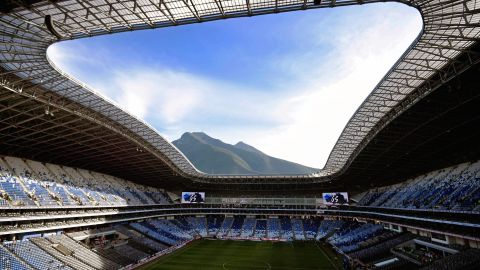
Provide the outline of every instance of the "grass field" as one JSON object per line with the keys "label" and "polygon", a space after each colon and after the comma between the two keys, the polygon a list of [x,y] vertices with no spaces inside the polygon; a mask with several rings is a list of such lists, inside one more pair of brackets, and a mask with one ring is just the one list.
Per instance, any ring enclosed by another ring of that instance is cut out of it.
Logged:
{"label": "grass field", "polygon": [[163,257],[139,269],[142,270],[163,269],[170,270],[187,269],[198,270],[202,269],[223,270],[273,270],[277,269],[282,270],[307,270],[320,269],[324,270],[335,269],[340,269],[336,261],[334,253],[330,250],[318,247],[314,243],[308,242],[265,242],[243,241],[199,240],[169,255]]}

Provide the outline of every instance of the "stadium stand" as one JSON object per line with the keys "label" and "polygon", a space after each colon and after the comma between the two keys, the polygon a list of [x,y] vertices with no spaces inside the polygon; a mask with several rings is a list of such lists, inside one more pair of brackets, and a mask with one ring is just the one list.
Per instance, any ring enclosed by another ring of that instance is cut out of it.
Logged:
{"label": "stadium stand", "polygon": [[67,265],[75,269],[88,270],[96,269],[90,265],[78,260],[78,258],[74,256],[74,250],[71,250],[61,244],[52,243],[46,238],[31,238],[32,242],[42,249]]}
{"label": "stadium stand", "polygon": [[[197,236],[196,232],[205,229],[207,219],[214,225],[216,220],[222,220],[225,225],[221,230],[228,237],[247,239],[269,238],[290,241],[303,232],[309,236],[300,240],[309,240],[326,241],[355,262],[360,262],[365,266],[377,265],[377,269],[397,269],[401,267],[409,267],[415,269],[410,257],[426,266],[432,263],[432,267],[447,262],[449,257],[454,261],[459,261],[458,265],[472,266],[477,265],[477,258],[470,258],[464,254],[473,254],[479,250],[462,252],[444,257],[440,253],[422,249],[412,249],[412,244],[403,244],[419,237],[409,233],[401,233],[385,230],[381,224],[363,223],[352,220],[329,220],[290,218],[286,216],[254,219],[250,217],[237,216],[224,218],[224,215],[208,215],[204,217],[178,216],[174,219],[149,219],[144,221],[68,233],[48,235],[32,234],[26,240],[3,242],[3,252],[14,258],[7,263],[16,264],[17,269],[118,269],[154,255],[165,250],[170,246],[175,246],[193,239]],[[401,254],[400,258],[395,257],[395,254]],[[383,265],[383,261],[390,262]],[[421,239],[428,242],[427,238]]]}
{"label": "stadium stand", "polygon": [[254,218],[246,218],[243,223],[242,230],[240,236],[240,237],[244,237],[244,238],[253,236],[255,227],[256,227],[256,219]]}
{"label": "stadium stand", "polygon": [[326,238],[332,234],[339,228],[343,226],[344,222],[345,221],[339,220],[323,220],[320,225],[317,233],[316,238],[318,240]]}
{"label": "stadium stand", "polygon": [[192,227],[190,225],[186,219],[182,216],[176,216],[175,219],[169,221],[171,222],[177,226],[179,228],[184,231],[189,235],[194,238],[198,236],[198,234],[196,230]]}
{"label": "stadium stand", "polygon": [[257,219],[256,222],[253,237],[256,238],[265,238],[267,235],[267,220],[263,219]]}
{"label": "stadium stand", "polygon": [[306,239],[315,239],[318,231],[319,226],[321,221],[318,219],[303,219],[303,226],[305,233]]}
{"label": "stadium stand", "polygon": [[428,173],[402,183],[369,191],[359,202],[358,205],[392,208],[425,209],[431,209],[461,211],[480,211],[480,161],[470,163],[465,163]]}
{"label": "stadium stand", "polygon": [[[334,250],[336,260],[344,262],[345,268],[406,269],[479,269],[480,228],[479,93],[480,33],[478,0],[399,1],[419,11],[423,25],[422,31],[356,111],[342,132],[323,169],[307,175],[209,175],[198,170],[174,147],[147,124],[118,107],[54,66],[47,57],[47,47],[59,41],[140,29],[173,26],[204,21],[307,9],[362,4],[379,1],[247,1],[241,2],[215,1],[214,5],[200,1],[177,1],[157,4],[152,1],[85,1],[6,0],[0,3],[0,155],[0,169],[0,269],[10,270],[27,269],[51,270],[60,269],[117,269],[159,256],[193,239],[214,236],[257,240],[266,236],[287,241],[315,241]],[[177,204],[179,190],[187,187],[203,192],[224,192],[229,195],[219,196],[216,204],[194,205]],[[334,190],[352,193],[350,205],[325,205],[319,201],[318,194]]]}
{"label": "stadium stand", "polygon": [[61,234],[62,235],[57,235],[46,238],[52,243],[55,248],[61,247],[67,251],[65,252],[71,252],[72,256],[76,258],[76,259],[97,269],[117,269],[121,267],[114,262],[111,261],[92,251],[87,247],[75,241],[69,237],[65,235]]}
{"label": "stadium stand", "polygon": [[283,217],[280,217],[281,233],[282,238],[286,239],[286,240],[290,241],[294,239],[293,230],[290,218],[281,216]]}
{"label": "stadium stand", "polygon": [[32,268],[9,252],[3,247],[0,244],[0,263],[1,269],[22,270],[31,270]]}
{"label": "stadium stand", "polygon": [[359,244],[366,241],[383,232],[383,226],[367,223],[360,226],[357,224],[353,224],[349,226],[343,226],[342,230],[338,231],[331,237],[328,240],[330,243],[336,246],[345,252],[350,252],[355,250],[359,248]]}
{"label": "stadium stand", "polygon": [[234,217],[225,217],[224,219],[221,227],[217,234],[217,237],[220,237],[227,236],[231,228],[234,221]]}
{"label": "stadium stand", "polygon": [[217,235],[218,231],[219,231],[224,219],[224,216],[211,216],[208,218],[207,219],[208,235],[215,236],[213,235]]}
{"label": "stadium stand", "polygon": [[238,237],[241,235],[243,226],[244,225],[245,217],[243,216],[234,216],[233,222],[228,234],[229,237]]}
{"label": "stadium stand", "polygon": [[280,238],[281,232],[280,233],[281,227],[280,222],[278,218],[276,217],[274,218],[269,218],[267,221],[267,227],[268,237],[271,238]]}
{"label": "stadium stand", "polygon": [[407,233],[401,234],[396,235],[392,238],[382,242],[376,244],[369,247],[365,248],[349,253],[349,256],[353,258],[358,259],[366,263],[370,263],[389,256],[390,254],[390,249],[400,244],[408,241],[414,238],[413,234]]}
{"label": "stadium stand", "polygon": [[[134,247],[132,248],[138,249],[142,252],[148,254],[152,254],[159,251],[163,250],[169,246],[163,243],[158,242],[135,230],[123,225],[118,225],[114,227],[116,231],[130,238],[128,241],[128,245]],[[114,248],[117,249],[117,247]]]}
{"label": "stadium stand", "polygon": [[158,230],[156,231],[165,232],[171,235],[171,239],[175,240],[176,242],[181,241],[191,240],[193,236],[184,231],[169,220],[159,219],[152,219],[147,222],[153,226]]}
{"label": "stadium stand", "polygon": [[6,243],[3,245],[7,248],[13,253],[30,265],[36,269],[62,269],[69,270],[73,269],[66,265],[38,247],[28,240],[20,241]]}
{"label": "stadium stand", "polygon": [[99,205],[106,206],[142,205],[155,204],[167,204],[171,203],[166,194],[159,190],[150,187],[146,187],[117,178],[93,172],[50,164],[43,164],[39,162],[11,157],[0,158],[0,188],[1,194],[0,204],[16,206],[27,205],[46,207]]}
{"label": "stadium stand", "polygon": [[205,217],[188,217],[187,220],[191,228],[194,228],[195,230],[200,236],[205,237],[208,235],[207,226],[206,220]]}
{"label": "stadium stand", "polygon": [[305,234],[303,226],[303,223],[301,219],[293,218],[292,220],[291,218],[292,229],[293,227],[293,232],[295,240],[305,240]]}

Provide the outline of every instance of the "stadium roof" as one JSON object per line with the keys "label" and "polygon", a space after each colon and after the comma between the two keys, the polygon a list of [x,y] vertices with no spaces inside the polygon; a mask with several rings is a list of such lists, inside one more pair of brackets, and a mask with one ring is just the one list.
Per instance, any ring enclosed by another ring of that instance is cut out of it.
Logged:
{"label": "stadium roof", "polygon": [[299,10],[371,3],[380,1],[322,0],[307,1],[255,0],[138,0],[134,1],[110,0],[52,0],[48,1],[28,0],[9,0],[0,2],[0,111],[1,115],[0,142],[2,153],[90,169],[152,185],[176,183],[208,183],[268,185],[325,183],[341,178],[352,164],[359,164],[359,156],[371,163],[375,158],[362,155],[367,146],[379,136],[394,120],[429,94],[478,62],[478,44],[480,33],[480,0],[440,0],[398,1],[418,9],[422,16],[424,24],[422,32],[371,93],[348,122],[330,155],[325,167],[313,175],[273,175],[267,176],[211,175],[200,172],[173,146],[150,126],[119,108],[115,104],[56,68],[45,55],[48,46],[59,41],[134,30],[174,26],[222,19]]}

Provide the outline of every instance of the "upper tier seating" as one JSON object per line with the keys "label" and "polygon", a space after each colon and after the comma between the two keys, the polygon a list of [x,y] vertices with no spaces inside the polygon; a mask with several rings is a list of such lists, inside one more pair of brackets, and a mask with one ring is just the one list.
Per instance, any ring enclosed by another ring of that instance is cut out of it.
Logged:
{"label": "upper tier seating", "polygon": [[45,164],[35,161],[11,157],[0,157],[0,206],[20,206],[24,205],[45,207],[82,206],[115,206],[155,204],[168,204],[172,202],[164,192],[155,188],[140,185],[111,176],[85,170],[59,166],[52,164]]}
{"label": "upper tier seating", "polygon": [[[61,205],[76,205],[80,204],[74,197],[69,195],[63,184],[62,184],[60,179],[45,166],[42,163],[34,161],[28,160],[24,163],[36,174],[31,174],[31,182],[38,182],[43,183],[48,190]],[[36,181],[36,179],[40,181]]]}
{"label": "upper tier seating", "polygon": [[25,188],[22,185],[19,178],[15,176],[13,171],[9,167],[9,166],[0,159],[0,191],[3,200],[8,202],[12,205],[24,205],[35,206],[36,204],[32,198],[33,196],[27,192]]}
{"label": "upper tier seating", "polygon": [[472,163],[466,163],[425,174],[396,185],[384,187],[368,191],[357,204],[365,206],[385,207],[392,208],[423,209],[432,209],[462,211],[480,211],[480,161]]}

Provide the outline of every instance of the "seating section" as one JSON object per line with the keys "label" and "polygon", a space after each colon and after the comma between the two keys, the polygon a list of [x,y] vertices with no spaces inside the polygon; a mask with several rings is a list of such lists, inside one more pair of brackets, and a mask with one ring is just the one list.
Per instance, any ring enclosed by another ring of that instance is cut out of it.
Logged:
{"label": "seating section", "polygon": [[349,222],[345,223],[341,230],[338,231],[331,237],[328,240],[331,244],[336,246],[345,252],[350,252],[360,248],[360,243],[368,240],[381,233],[385,232],[382,225],[368,223],[361,225],[355,222]]}
{"label": "seating section", "polygon": [[173,238],[179,241],[182,241],[189,240],[193,239],[193,235],[183,230],[179,227],[176,224],[173,220],[159,219],[153,219],[148,221],[151,224],[158,230],[167,232],[168,233],[173,236]]}
{"label": "seating section", "polygon": [[268,237],[271,238],[280,238],[281,234],[281,227],[280,222],[278,218],[269,218],[267,221],[267,225]]}
{"label": "seating section", "polygon": [[65,235],[57,235],[46,238],[53,244],[56,245],[61,245],[66,248],[72,252],[72,256],[78,260],[83,262],[97,269],[116,269],[120,268],[120,265],[105,258],[89,249],[78,242]]}
{"label": "seating section", "polygon": [[241,237],[249,237],[253,236],[254,231],[256,224],[256,219],[252,218],[245,218],[240,236]]}
{"label": "seating section", "polygon": [[0,269],[19,270],[28,270],[32,269],[32,268],[28,266],[28,265],[17,258],[12,254],[5,248],[0,245]]}
{"label": "seating section", "polygon": [[243,216],[234,216],[232,225],[231,226],[229,233],[228,231],[228,236],[231,237],[237,237],[241,235],[243,226],[244,225],[245,217]]}
{"label": "seating section", "polygon": [[208,234],[211,235],[216,235],[220,229],[221,226],[223,222],[224,218],[223,216],[209,216],[207,219]]}
{"label": "seating section", "polygon": [[223,221],[222,225],[217,234],[218,237],[227,236],[231,228],[234,221],[234,218],[232,217],[225,217]]}
{"label": "seating section", "polygon": [[199,235],[195,229],[196,228],[191,227],[185,217],[181,216],[177,216],[174,220],[170,220],[171,223],[176,225],[177,227],[181,229],[185,232],[189,234],[190,236],[195,237]]}
{"label": "seating section", "polygon": [[257,219],[254,233],[253,237],[258,238],[265,238],[267,235],[267,220],[263,219]]}
{"label": "seating section", "polygon": [[318,219],[304,219],[303,222],[303,226],[305,233],[306,238],[310,240],[315,239],[320,224],[320,220]]}
{"label": "seating section", "polygon": [[57,259],[68,265],[74,269],[81,270],[94,270],[95,268],[79,260],[73,256],[74,254],[73,250],[71,250],[62,245],[54,244],[50,242],[47,238],[32,238],[32,242],[34,243],[43,250],[47,252],[53,256]]}
{"label": "seating section", "polygon": [[3,205],[11,206],[21,206],[25,205],[29,206],[33,206],[37,205],[34,200],[32,194],[28,193],[26,188],[22,184],[20,180],[8,166],[7,164],[0,159],[0,195],[3,201]]}
{"label": "seating section", "polygon": [[116,206],[162,204],[168,204],[172,202],[166,193],[158,189],[141,185],[111,176],[81,169],[77,169],[50,164],[45,164],[35,161],[11,157],[0,157],[0,206],[10,207],[27,205],[28,206],[54,207],[95,206]]}
{"label": "seating section", "polygon": [[287,240],[290,241],[294,239],[292,226],[290,218],[286,217],[280,217],[281,233],[282,237]]}
{"label": "seating section", "polygon": [[399,184],[371,190],[364,195],[359,202],[359,205],[368,206],[394,208],[421,209],[431,209],[480,212],[480,161],[472,163],[466,163],[440,170],[431,172]]}
{"label": "seating section", "polygon": [[344,221],[340,220],[323,220],[320,225],[317,232],[316,239],[319,240],[326,238],[330,235],[334,233],[337,229],[342,227],[344,223]]}
{"label": "seating section", "polygon": [[[36,161],[26,160],[24,170],[29,173],[29,177],[26,177],[24,181],[26,182],[44,184],[47,191],[50,196],[54,199],[56,203],[67,206],[73,205],[77,205],[80,203],[78,201],[74,200],[74,198],[68,194],[68,192],[53,173],[45,166],[41,163]],[[20,163],[21,160],[17,158],[12,158]],[[41,181],[36,181],[35,178],[39,179]],[[21,168],[20,164],[16,168]],[[45,205],[42,202],[41,205]],[[35,174],[32,173],[35,172]]]}
{"label": "seating section", "polygon": [[468,250],[450,254],[441,254],[443,252],[414,247],[412,239],[419,237],[408,233],[401,234],[387,230],[378,224],[349,221],[309,219],[305,220],[287,217],[256,218],[239,216],[226,218],[218,215],[203,217],[175,217],[175,219],[148,219],[141,222],[134,222],[94,229],[72,232],[67,234],[55,234],[42,237],[40,234],[30,235],[26,240],[5,242],[0,245],[0,269],[25,270],[23,269],[96,270],[120,269],[146,258],[163,252],[172,245],[178,245],[196,237],[198,229],[205,231],[207,220],[211,220],[210,224],[215,224],[219,220],[223,220],[222,230],[228,236],[234,229],[236,237],[256,239],[267,237],[292,240],[299,234],[304,233],[311,240],[318,239],[328,242],[359,263],[368,267],[385,260],[399,256],[397,261],[384,267],[391,269],[398,269],[398,267],[414,267],[411,261],[405,259],[402,254],[420,261],[424,269],[474,269],[480,262],[480,250]]}
{"label": "seating section", "polygon": [[[170,245],[156,241],[136,230],[123,225],[114,226],[115,230],[131,239],[128,243],[132,244],[145,253],[151,254],[165,249]],[[135,226],[136,223],[132,223],[131,226]]]}
{"label": "seating section", "polygon": [[414,238],[414,235],[408,233],[404,234],[399,234],[395,235],[389,239],[368,247],[349,253],[349,256],[353,258],[358,259],[365,263],[370,263],[385,257],[390,254],[390,249],[400,244],[410,240]]}
{"label": "seating section", "polygon": [[195,229],[195,230],[200,236],[205,237],[208,235],[206,218],[204,217],[187,217],[187,221],[191,227]]}
{"label": "seating section", "polygon": [[291,220],[295,240],[305,240],[305,234],[304,232],[302,220],[294,218],[294,219]]}
{"label": "seating section", "polygon": [[21,258],[26,262],[33,267],[37,269],[59,269],[70,270],[72,269],[35,245],[27,240],[23,241],[12,242],[5,244],[5,247],[9,249],[13,253],[14,253]]}

